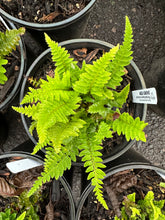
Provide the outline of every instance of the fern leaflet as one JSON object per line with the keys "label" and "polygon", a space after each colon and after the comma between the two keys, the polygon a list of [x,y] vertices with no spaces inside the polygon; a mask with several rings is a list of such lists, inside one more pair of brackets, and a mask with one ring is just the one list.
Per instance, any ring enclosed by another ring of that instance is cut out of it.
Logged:
{"label": "fern leaflet", "polygon": [[120,115],[118,119],[116,119],[113,123],[113,130],[116,131],[117,131],[118,135],[124,134],[126,136],[126,140],[129,141],[131,139],[136,139],[137,141],[142,140],[140,141],[146,142],[145,134],[143,130],[143,129],[149,124],[142,121],[141,122],[139,117],[135,118],[135,119],[127,113],[124,113]]}
{"label": "fern leaflet", "polygon": [[121,45],[117,53],[116,54],[115,59],[109,64],[108,69],[111,73],[111,78],[108,83],[108,86],[111,88],[116,89],[116,86],[119,86],[121,81],[123,80],[121,76],[122,76],[125,74],[124,69],[125,66],[129,65],[131,60],[132,60],[132,55],[131,57],[132,52],[131,49],[133,40],[132,37],[132,28],[129,20],[127,16],[126,15],[126,19],[125,32],[123,45]]}
{"label": "fern leaflet", "polygon": [[10,30],[6,30],[6,33],[0,32],[0,84],[4,84],[7,80],[7,77],[3,74],[6,73],[6,69],[2,66],[5,65],[6,65],[8,61],[5,59],[4,58],[5,56],[10,54],[13,51],[11,50],[15,50],[17,45],[18,45],[20,39],[20,35],[24,34],[25,30],[24,28],[19,28],[18,30],[16,29]]}

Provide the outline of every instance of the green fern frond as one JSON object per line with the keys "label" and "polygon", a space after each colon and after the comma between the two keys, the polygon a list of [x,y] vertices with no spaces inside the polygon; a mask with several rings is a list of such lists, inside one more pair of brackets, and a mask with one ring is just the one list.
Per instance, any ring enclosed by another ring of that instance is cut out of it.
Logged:
{"label": "green fern frond", "polygon": [[38,111],[40,108],[40,103],[38,103],[34,105],[30,105],[23,107],[13,107],[15,106],[11,107],[16,111],[22,114],[24,114],[29,117],[32,117],[33,120],[37,120],[38,116]]}
{"label": "green fern frond", "polygon": [[19,28],[18,30],[16,29],[10,30],[6,30],[6,32],[5,33],[1,32],[0,33],[0,54],[1,58],[3,55],[3,57],[10,54],[11,52],[13,52],[11,51],[16,49],[16,44],[17,46],[20,39],[20,35],[24,34],[25,30],[24,28]]}
{"label": "green fern frond", "polygon": [[119,92],[114,91],[113,94],[113,100],[109,100],[107,103],[109,106],[118,108],[122,108],[123,104],[126,103],[126,99],[127,100],[130,89],[130,84],[129,84],[126,86]]}
{"label": "green fern frond", "polygon": [[133,39],[132,38],[132,27],[129,20],[127,16],[126,17],[125,32],[123,46],[122,44],[116,54],[115,58],[109,65],[107,69],[111,72],[111,78],[108,83],[108,86],[111,88],[115,89],[117,85],[118,86],[119,86],[121,81],[123,80],[121,76],[122,76],[125,74],[124,69],[125,66],[129,65],[131,60],[132,60],[132,55],[131,57],[132,51],[131,51]]}
{"label": "green fern frond", "polygon": [[28,197],[29,197],[36,191],[45,183],[50,181],[51,179],[56,178],[54,179],[59,179],[59,177],[61,177],[66,169],[70,169],[71,167],[71,161],[72,155],[76,156],[77,155],[78,157],[78,152],[76,147],[72,148],[73,147],[68,147],[67,149],[63,147],[61,148],[61,152],[58,154],[55,152],[53,147],[47,147],[46,150],[46,154],[44,164],[44,170],[35,182],[33,186],[28,193]]}
{"label": "green fern frond", "polygon": [[44,142],[45,138],[46,138],[48,129],[55,125],[58,122],[66,123],[69,121],[68,116],[74,115],[75,113],[74,109],[75,111],[79,106],[79,104],[78,103],[82,100],[75,93],[71,92],[70,99],[66,100],[68,101],[59,100],[61,101],[56,101],[53,96],[49,98],[51,99],[42,101],[42,104],[40,104],[40,110],[37,115],[38,116],[37,121],[38,121],[37,126],[37,132],[39,136],[39,141],[40,143]]}
{"label": "green fern frond", "polygon": [[117,46],[113,48],[109,51],[110,52],[105,53],[101,58],[94,62],[93,61],[93,65],[86,65],[85,72],[80,75],[80,80],[76,82],[73,86],[74,90],[80,93],[85,94],[89,93],[89,92],[93,95],[102,96],[103,94],[103,88],[110,78],[111,74],[110,72],[106,71],[106,69],[110,61],[114,59],[115,55],[118,50],[119,47]]}
{"label": "green fern frond", "polygon": [[112,113],[112,107],[121,108],[126,101],[127,98],[129,93],[130,87],[129,83],[128,85],[123,88],[121,92],[117,92],[113,91],[113,92],[110,90],[111,91],[113,95],[112,94],[110,98],[111,98],[112,99],[106,98],[108,97],[107,96],[104,98],[99,98],[95,99],[95,100],[92,105],[91,104],[88,110],[89,113],[98,113],[104,118],[106,118],[107,114]]}
{"label": "green fern frond", "polygon": [[6,73],[6,69],[2,66],[5,65],[9,62],[5,59],[4,58],[5,56],[10,54],[13,51],[11,50],[15,50],[17,45],[19,44],[20,36],[20,35],[24,34],[25,30],[24,28],[19,28],[21,29],[6,30],[6,33],[0,32],[0,84],[4,84],[7,80],[7,77],[3,74]]}
{"label": "green fern frond", "polygon": [[63,141],[70,137],[78,136],[79,134],[79,129],[82,128],[85,123],[86,122],[80,119],[75,119],[77,120],[72,119],[67,123],[57,123],[49,129],[48,128],[48,133],[47,135],[48,137],[51,141],[55,151],[57,152],[55,153],[59,153],[61,148],[61,144],[63,144]]}
{"label": "green fern frond", "polygon": [[60,78],[62,78],[63,74],[68,70],[76,68],[76,66],[77,62],[72,60],[74,59],[69,57],[71,56],[70,55],[66,49],[59,46],[58,43],[54,42],[45,32],[45,39],[48,45],[51,49],[52,59],[55,63],[56,69],[55,71],[60,75]]}
{"label": "green fern frond", "polygon": [[9,62],[5,59],[2,59],[0,56],[0,84],[4,84],[7,80],[7,77],[3,74],[6,73],[6,69],[2,66],[5,65]]}
{"label": "green fern frond", "polygon": [[35,101],[35,103],[39,100],[40,94],[41,94],[39,89],[35,89],[31,87],[27,88],[29,89],[29,91],[24,97],[20,104],[22,105],[28,103],[34,103]]}
{"label": "green fern frond", "polygon": [[124,113],[120,115],[118,119],[116,119],[113,123],[113,130],[117,132],[118,134],[119,135],[124,134],[126,136],[126,140],[129,141],[131,139],[136,139],[137,141],[142,140],[140,141],[146,142],[146,138],[143,129],[149,124],[139,120],[141,119],[138,117],[134,119],[134,118],[127,113]]}
{"label": "green fern frond", "polygon": [[32,155],[36,154],[39,150],[44,149],[48,144],[50,147],[51,144],[48,138],[43,142],[41,143],[37,142],[37,143],[34,148],[32,154]]}
{"label": "green fern frond", "polygon": [[101,152],[100,151],[102,148],[101,144],[105,137],[109,138],[112,137],[112,132],[110,131],[110,127],[104,122],[102,122],[99,127],[98,131],[94,133],[93,129],[89,129],[92,131],[89,133],[84,133],[85,137],[86,135],[86,140],[78,147],[82,150],[79,155],[84,163],[84,167],[87,167],[86,172],[89,173],[87,178],[89,179],[87,180],[91,179],[91,183],[94,187],[94,189],[95,195],[98,200],[104,207],[104,208],[108,209],[108,207],[103,197],[102,188],[102,184],[103,184],[102,180],[106,174],[101,170],[106,167],[105,166],[102,162],[101,156],[102,156]]}

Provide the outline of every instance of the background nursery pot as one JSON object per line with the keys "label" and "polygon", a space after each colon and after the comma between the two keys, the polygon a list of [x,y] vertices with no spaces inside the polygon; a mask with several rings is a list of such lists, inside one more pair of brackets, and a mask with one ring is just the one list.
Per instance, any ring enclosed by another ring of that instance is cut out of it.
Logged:
{"label": "background nursery pot", "polygon": [[[84,48],[92,49],[101,48],[106,51],[108,51],[114,46],[110,44],[99,40],[87,39],[76,39],[74,40],[70,40],[62,42],[59,45],[66,48],[68,50],[73,50],[77,49]],[[50,54],[50,49],[47,49],[34,61],[27,72],[26,76],[23,82],[20,95],[20,101],[22,100],[27,91],[27,83],[28,77],[32,77],[33,75],[37,73],[38,70],[40,65],[46,61],[51,55]],[[129,149],[135,142],[135,140],[132,140],[128,142],[124,139],[123,143],[118,146],[114,148],[110,155],[103,155],[104,163],[113,160],[121,155]],[[128,71],[132,78],[134,83],[134,89],[141,89],[145,88],[145,84],[144,80],[140,71],[134,62],[132,61],[128,68]],[[134,112],[134,117],[135,117],[139,116],[141,120],[145,120],[146,112],[146,105],[144,104],[133,104]],[[27,133],[32,141],[36,144],[36,138],[32,137],[29,131],[30,120],[23,115],[21,115],[24,126]]]}
{"label": "background nursery pot", "polygon": [[47,32],[51,37],[57,41],[61,41],[73,38],[79,38],[85,28],[91,10],[96,2],[96,0],[92,0],[86,5],[87,6],[73,16],[61,21],[47,24],[43,24],[31,22],[29,22],[16,18],[12,16],[1,8],[0,9],[0,14],[6,19],[18,25],[19,26],[23,26],[27,28],[28,28],[28,30],[32,31],[33,35],[37,39],[38,39],[40,35],[41,39],[44,39],[43,32]]}
{"label": "background nursery pot", "polygon": [[[127,176],[127,170],[132,170],[132,169],[141,171],[141,169],[145,171],[149,170],[149,172],[152,171],[150,172],[154,171],[156,176],[158,173],[158,176],[163,177],[163,181],[164,183],[165,175],[165,170],[159,167],[157,167],[148,163],[147,165],[147,161],[139,155],[137,155],[138,159],[135,156],[136,160],[135,159],[136,162],[120,163],[120,165],[116,159],[116,166],[115,163],[109,164],[109,168],[112,164],[112,168],[108,169],[106,172],[106,176],[104,179],[104,181],[108,181],[106,180],[110,177],[109,181],[110,180],[111,180],[113,175],[116,176],[121,172],[122,173],[123,171],[123,175]],[[83,206],[85,206],[86,207],[87,203],[89,204],[93,203],[90,200],[89,195],[91,195],[93,188],[91,185],[92,184],[89,184],[84,191],[81,196],[77,210],[76,219],[76,220],[80,220],[80,219],[84,220],[83,216],[82,218],[81,216],[82,208],[84,213],[87,213],[84,210],[88,210],[90,213],[90,210],[95,209],[91,207],[89,211],[87,208],[84,209]],[[99,211],[97,214],[100,218],[100,219],[104,218],[105,219],[109,219],[108,211],[105,210],[101,215]],[[127,184],[125,184],[125,186],[132,187],[131,183],[132,184],[134,180],[132,178],[132,183],[130,178],[127,179]],[[118,188],[122,185],[124,181],[124,177],[121,177],[121,179],[119,179],[120,184],[116,187]],[[130,154],[131,155],[127,154],[127,157],[130,157],[130,159],[132,159],[131,156],[132,154],[133,153],[136,155],[136,152],[134,151]],[[98,207],[99,210],[99,207],[103,209],[99,204],[96,204],[94,205]],[[140,158],[139,162],[136,161],[138,161],[139,157]],[[153,190],[151,187],[151,189],[147,191]],[[126,193],[126,189],[125,187],[125,191]],[[105,214],[105,212],[106,212],[108,213]]]}
{"label": "background nursery pot", "polygon": [[[19,42],[20,61],[20,64],[18,76],[15,80],[14,85],[13,87],[12,85],[12,90],[11,88],[9,92],[8,93],[8,94],[5,99],[1,102],[0,103],[0,111],[5,110],[9,105],[16,95],[18,91],[23,75],[24,72],[26,67],[26,53],[23,41],[21,39]],[[7,29],[16,29],[16,28],[11,22],[9,26],[8,26],[4,20],[0,17],[0,22],[2,22],[2,23],[6,28]]]}
{"label": "background nursery pot", "polygon": [[[0,160],[1,166],[4,162],[4,167],[6,163],[4,161],[9,159],[18,160],[20,164],[21,163],[21,159],[31,159],[34,163],[38,162],[40,166],[41,165],[43,164],[43,159],[39,156],[38,155],[32,156],[28,153],[13,151],[14,152],[5,153],[4,155],[0,155]],[[63,177],[61,178],[60,179],[60,183],[64,189],[68,198],[69,206],[69,213],[64,213],[67,215],[67,219],[70,220],[75,220],[75,209],[74,204],[70,187],[68,183],[64,177]],[[59,195],[59,191],[57,190],[60,190],[59,185],[57,188],[57,184],[52,183],[55,190],[54,191],[56,195],[55,195],[56,197],[60,195],[62,192]],[[24,178],[26,178],[28,176],[25,174]],[[28,163],[27,164],[23,164],[28,167]],[[27,180],[24,182],[28,182],[28,178]],[[53,197],[53,193],[51,196]],[[19,178],[19,177],[20,176],[16,177]],[[14,175],[13,173],[12,176]],[[3,189],[2,187],[1,190]],[[20,165],[19,166],[20,168]],[[2,175],[3,177],[3,174]],[[58,210],[57,211],[58,213]]]}

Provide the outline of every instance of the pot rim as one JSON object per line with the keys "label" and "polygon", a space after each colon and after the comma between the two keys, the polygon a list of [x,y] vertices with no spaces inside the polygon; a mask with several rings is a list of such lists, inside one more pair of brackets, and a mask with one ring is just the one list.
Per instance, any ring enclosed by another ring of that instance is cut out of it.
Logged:
{"label": "pot rim", "polygon": [[98,0],[91,0],[86,6],[86,7],[76,14],[72,16],[71,17],[61,21],[47,24],[42,24],[31,22],[27,22],[27,21],[16,18],[3,10],[0,7],[0,14],[2,14],[6,19],[11,20],[11,21],[23,26],[28,27],[33,29],[44,30],[46,31],[46,29],[57,28],[57,29],[63,27],[64,27],[81,17],[89,11],[90,11],[92,7],[95,3]]}

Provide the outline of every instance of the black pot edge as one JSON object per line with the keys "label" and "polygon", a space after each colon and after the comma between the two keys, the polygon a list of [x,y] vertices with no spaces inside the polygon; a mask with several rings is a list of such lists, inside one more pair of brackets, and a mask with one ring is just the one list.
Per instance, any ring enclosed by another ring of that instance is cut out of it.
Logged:
{"label": "black pot edge", "polygon": [[41,24],[30,22],[25,21],[14,17],[9,14],[0,8],[0,15],[1,15],[8,20],[9,20],[22,26],[26,26],[25,27],[41,31],[47,31],[52,29],[53,28],[60,29],[58,28],[63,28],[74,21],[81,17],[92,9],[92,7],[96,2],[98,0],[91,0],[85,8],[78,13],[71,17],[65,20],[59,22],[47,24]]}
{"label": "black pot edge", "polygon": [[[19,74],[14,87],[6,99],[1,103],[0,104],[0,111],[2,111],[7,108],[9,104],[14,98],[17,94],[19,89],[20,84],[24,73],[26,69],[26,58],[27,60],[26,53],[26,49],[24,43],[22,39],[21,38],[19,42],[20,50],[21,60],[21,64]],[[0,20],[4,25],[7,29],[16,29],[15,25],[10,22],[10,23],[8,26],[1,16],[0,15]],[[9,27],[10,26],[12,27]]]}
{"label": "black pot edge", "polygon": [[[67,40],[59,43],[59,46],[64,47],[65,45],[72,44],[78,45],[80,42],[86,44],[88,44],[89,43],[94,45],[99,44],[103,45],[103,46],[111,48],[115,46],[111,44],[104,41],[92,39],[73,39],[71,40]],[[26,84],[27,78],[30,74],[33,69],[39,61],[41,59],[45,56],[51,52],[50,48],[48,48],[48,49],[41,53],[31,65],[28,70],[26,74],[26,78],[24,80],[22,84],[20,95],[20,103],[22,100],[24,95],[24,89]],[[107,163],[114,160],[123,154],[134,145],[136,141],[134,140],[130,140],[125,148],[123,149],[119,152],[112,156],[108,158],[103,161],[105,163]],[[142,86],[142,88],[146,88],[145,82],[143,77],[139,69],[135,63],[133,62],[135,61],[131,61],[131,64],[135,70],[141,82]],[[33,136],[32,137],[29,131],[26,123],[25,116],[21,114],[21,118],[25,129],[29,137],[33,142],[36,146],[37,143]],[[146,116],[147,108],[147,104],[143,104],[143,108],[142,119],[140,120],[145,120]],[[83,166],[82,163],[77,162],[73,162],[73,165]],[[43,148],[43,152],[45,152],[45,151]]]}
{"label": "black pot edge", "polygon": [[[110,176],[118,172],[123,171],[129,169],[148,169],[153,170],[159,174],[159,173],[165,176],[165,171],[164,169],[157,166],[156,166],[149,164],[138,162],[133,162],[129,163],[121,164],[120,165],[113,167],[110,169],[106,170],[106,175],[104,179],[105,179]],[[90,183],[83,192],[80,199],[77,210],[76,215],[76,220],[80,220],[81,210],[86,199],[89,194],[93,189],[93,185],[92,187]]]}
{"label": "black pot edge", "polygon": [[[66,179],[64,178],[66,177],[60,177],[59,179],[60,181],[64,187],[68,196],[70,204],[70,220],[75,220],[75,207],[73,197],[71,192],[71,188]],[[8,157],[12,157],[17,156],[25,158],[30,158],[43,164],[44,162],[43,163],[43,158],[37,155],[33,155],[33,157],[30,153],[18,151],[11,151],[13,152],[9,151],[11,152],[5,152],[5,154],[1,155],[0,154],[0,159],[4,159]]]}

